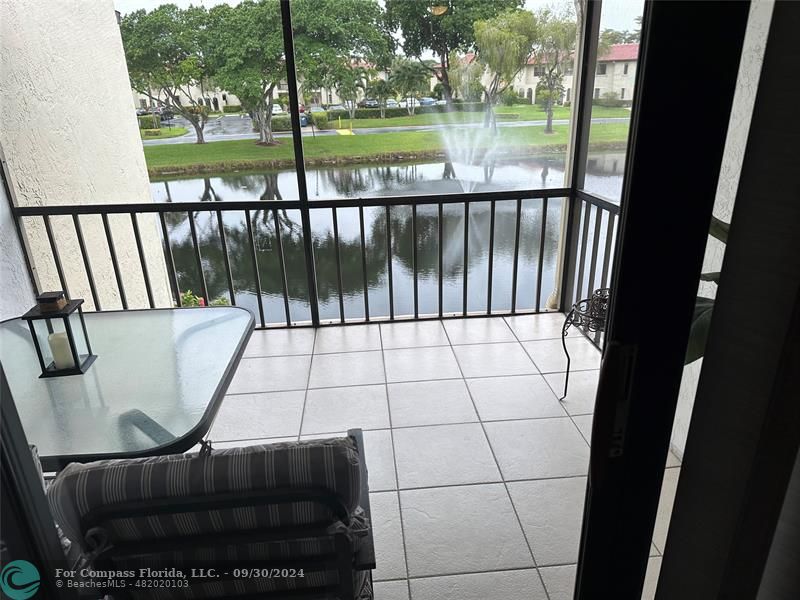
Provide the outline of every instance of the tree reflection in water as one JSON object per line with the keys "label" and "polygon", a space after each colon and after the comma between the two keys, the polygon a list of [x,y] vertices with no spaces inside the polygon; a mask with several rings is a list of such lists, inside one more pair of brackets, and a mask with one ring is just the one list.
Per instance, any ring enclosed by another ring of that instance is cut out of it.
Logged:
{"label": "tree reflection in water", "polygon": [[[299,210],[264,210],[255,200],[249,212],[263,298],[269,323],[284,320],[283,293],[275,227],[276,217],[279,224],[292,319],[309,320],[306,266]],[[412,209],[401,205],[392,207],[388,225],[385,207],[364,207],[367,284],[371,316],[388,316],[387,226],[391,236],[392,267],[396,314],[409,314],[413,309]],[[367,165],[354,168],[325,168],[308,171],[310,197],[346,197],[406,193],[436,194],[460,191],[458,166],[442,162],[433,164]],[[234,173],[195,181],[192,188],[180,180],[159,184],[158,195],[179,209],[179,200],[199,200],[215,204],[213,210],[224,209],[224,200],[253,199],[272,201],[297,198],[295,173]],[[363,316],[364,282],[358,208],[339,208],[337,214],[344,303],[347,318]],[[330,208],[316,209],[311,201],[311,213],[314,256],[321,316],[325,319],[339,319],[336,256]],[[418,205],[416,221],[416,264],[421,312],[437,312],[439,238],[438,205]],[[516,217],[516,201],[496,201],[493,264],[493,309],[510,308]],[[446,204],[443,213],[443,279],[445,312],[460,311],[463,279],[464,204]],[[244,211],[222,212],[237,303],[256,311],[254,267]],[[469,310],[485,310],[491,213],[490,202],[476,202],[469,207]],[[523,200],[518,267],[518,309],[531,308],[535,299],[543,200]],[[215,212],[196,212],[195,219],[209,297],[228,297],[227,277]],[[200,282],[185,211],[165,214],[181,290],[200,290]],[[488,166],[483,174],[487,189],[505,189],[510,168],[536,174],[532,185],[558,184],[563,177],[563,165],[556,160],[541,159],[523,164]],[[541,296],[544,302],[554,285],[561,207],[560,199],[550,199],[548,208]],[[179,198],[181,187],[196,191]]]}

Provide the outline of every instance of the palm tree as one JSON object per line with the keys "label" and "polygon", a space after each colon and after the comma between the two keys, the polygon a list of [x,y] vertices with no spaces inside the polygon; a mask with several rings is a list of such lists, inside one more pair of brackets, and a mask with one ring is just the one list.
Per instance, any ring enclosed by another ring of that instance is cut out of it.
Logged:
{"label": "palm tree", "polygon": [[365,89],[368,74],[365,68],[354,65],[345,65],[336,72],[334,86],[338,95],[343,99],[350,115],[351,120],[355,118],[355,114],[359,92]]}
{"label": "palm tree", "polygon": [[415,104],[413,101],[420,93],[429,91],[429,72],[426,67],[422,63],[401,58],[397,58],[393,64],[389,81],[391,84],[404,98],[408,97],[412,98],[407,107],[410,116],[414,116]]}
{"label": "palm tree", "polygon": [[376,99],[379,103],[381,120],[385,118],[386,100],[394,97],[395,93],[394,87],[390,81],[382,79],[374,79],[369,82],[366,89],[366,95],[371,98]]}

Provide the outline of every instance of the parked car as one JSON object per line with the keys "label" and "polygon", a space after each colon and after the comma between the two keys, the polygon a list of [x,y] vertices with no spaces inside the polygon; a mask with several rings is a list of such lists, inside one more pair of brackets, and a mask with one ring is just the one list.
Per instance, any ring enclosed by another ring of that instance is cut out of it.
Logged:
{"label": "parked car", "polygon": [[399,103],[394,99],[387,99],[386,102],[386,108],[397,108],[399,107]]}
{"label": "parked car", "polygon": [[420,104],[419,99],[413,98],[407,98],[399,101],[399,108],[407,108],[410,106],[419,106]]}
{"label": "parked car", "polygon": [[436,105],[445,105],[447,104],[446,100],[437,100],[436,103]]}
{"label": "parked car", "polygon": [[331,112],[346,112],[347,110],[344,105],[338,104],[334,104],[336,105],[331,105],[328,107],[328,111]]}
{"label": "parked car", "polygon": [[273,104],[272,107],[272,114],[274,115],[279,114],[283,114],[283,108],[278,104]]}
{"label": "parked car", "polygon": [[321,106],[313,106],[309,108],[308,112],[313,114],[314,113],[324,113],[327,111]]}
{"label": "parked car", "polygon": [[434,98],[428,97],[423,97],[419,99],[419,105],[422,106],[431,106],[436,104],[436,100]]}
{"label": "parked car", "polygon": [[377,99],[368,98],[363,100],[359,103],[359,107],[366,108],[379,108],[380,104]]}

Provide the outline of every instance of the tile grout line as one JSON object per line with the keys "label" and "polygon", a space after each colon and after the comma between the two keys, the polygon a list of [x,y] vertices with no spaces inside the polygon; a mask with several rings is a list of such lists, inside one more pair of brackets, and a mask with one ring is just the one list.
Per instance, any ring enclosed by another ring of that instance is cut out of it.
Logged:
{"label": "tile grout line", "polygon": [[[242,357],[242,360],[269,358],[287,358],[305,356],[317,355],[321,356],[333,354],[358,353],[379,351],[406,350],[420,348],[447,347],[452,347],[503,344],[503,343],[510,344],[514,343],[550,341],[561,340],[557,337],[553,338],[519,339],[516,335],[512,328],[512,333],[516,338],[513,340],[493,340],[477,342],[438,344],[433,344],[402,346],[383,348],[365,348],[354,350],[342,350],[322,352],[318,352],[312,347],[312,352],[302,352],[287,354],[270,354],[262,355],[258,354],[246,355]],[[497,317],[486,317],[489,318],[499,318]],[[414,321],[409,321],[409,323],[414,323]]]}
{"label": "tile grout line", "polygon": [[[542,377],[564,373],[564,371],[554,371],[552,372],[522,373],[502,375],[486,375],[478,377],[457,377],[430,379],[408,380],[385,382],[389,385],[394,385],[408,383],[423,383],[433,381],[456,381],[463,380],[468,381],[480,379],[506,378],[513,377],[526,377],[537,376]],[[303,391],[307,388],[293,388],[266,390],[256,390],[241,392],[226,393],[226,396],[238,396],[247,395],[280,393],[296,391]],[[309,387],[308,389],[335,389],[339,388],[373,386],[383,385],[382,381],[374,383],[366,383],[330,386]],[[600,369],[571,369],[570,373],[598,371]],[[421,347],[418,349],[427,349],[433,347]],[[370,352],[380,352],[379,350],[369,351]],[[303,356],[315,356],[313,355],[301,355]],[[343,354],[353,354],[351,353],[340,353]],[[274,357],[264,357],[267,358],[276,358]]]}
{"label": "tile grout line", "polygon": [[[575,428],[576,428],[579,434],[587,444],[590,447],[589,439],[588,441],[575,421],[572,414],[566,409],[562,400],[560,400],[560,396],[556,392],[546,377],[543,377],[545,383],[554,395],[555,395],[558,402],[565,414],[570,420]],[[526,355],[535,365],[535,362],[523,344],[519,342]],[[516,334],[512,329],[512,332],[516,338]],[[593,410],[592,413],[587,413],[593,415]],[[570,371],[574,373],[574,370]],[[566,372],[565,370],[560,372]],[[503,317],[504,321],[505,317]]]}
{"label": "tile grout line", "polygon": [[[470,398],[483,434],[491,453],[501,479],[502,484],[515,516],[517,524],[523,536],[531,558],[533,567],[536,572],[547,600],[551,600],[538,567],[536,559],[512,497],[507,483],[498,459],[479,412],[471,391],[469,388],[457,355],[451,345],[451,351],[453,354]],[[502,316],[501,321],[510,331],[510,328],[505,320]],[[449,334],[444,326],[445,334],[449,340]]]}
{"label": "tile grout line", "polygon": [[381,348],[381,352],[384,380],[384,388],[386,399],[388,413],[390,438],[392,451],[393,466],[395,471],[395,477],[396,493],[398,505],[398,514],[401,532],[401,536],[403,545],[403,558],[405,565],[405,579],[408,599],[411,600],[410,573],[409,573],[407,545],[402,513],[402,506],[400,493],[399,476],[399,470],[397,464],[397,458],[395,449],[394,434],[391,406],[389,395],[388,380],[386,368],[385,352],[383,348],[382,329],[379,324],[378,329]]}
{"label": "tile grout line", "polygon": [[[297,439],[298,443],[302,434],[303,424],[306,410],[307,400],[311,376],[313,366],[314,354],[312,353],[309,363],[306,385],[304,392],[304,396],[300,422],[298,432]],[[318,329],[314,328],[314,338],[312,346],[312,352],[316,344],[317,330]]]}

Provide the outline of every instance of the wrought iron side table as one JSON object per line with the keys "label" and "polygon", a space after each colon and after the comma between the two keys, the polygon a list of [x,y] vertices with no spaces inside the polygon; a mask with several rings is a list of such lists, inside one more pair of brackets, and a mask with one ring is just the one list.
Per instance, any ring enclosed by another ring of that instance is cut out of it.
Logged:
{"label": "wrought iron side table", "polygon": [[582,299],[575,303],[566,318],[562,330],[562,345],[567,358],[564,392],[559,400],[563,400],[567,394],[571,359],[566,344],[566,338],[570,326],[581,327],[591,332],[599,332],[605,329],[606,320],[610,290],[609,288],[601,288],[595,290],[590,298]]}

